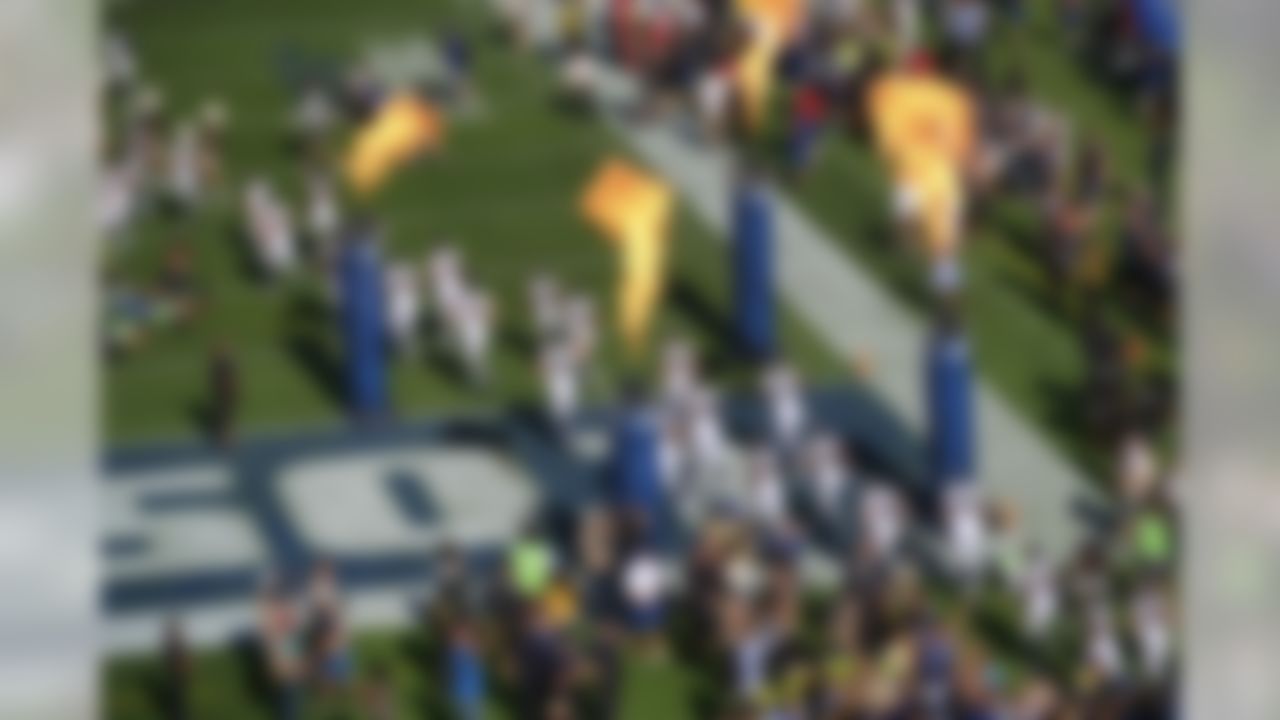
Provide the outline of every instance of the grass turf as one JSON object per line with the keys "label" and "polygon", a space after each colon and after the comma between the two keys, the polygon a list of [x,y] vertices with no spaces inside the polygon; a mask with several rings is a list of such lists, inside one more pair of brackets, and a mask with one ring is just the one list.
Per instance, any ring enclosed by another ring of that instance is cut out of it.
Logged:
{"label": "grass turf", "polygon": [[[389,255],[421,260],[430,244],[448,238],[459,244],[479,281],[496,292],[502,328],[495,360],[495,387],[479,396],[435,364],[400,360],[391,372],[394,401],[400,413],[443,412],[527,401],[537,392],[531,355],[519,342],[526,328],[525,285],[534,268],[542,268],[594,297],[603,323],[611,317],[612,252],[576,214],[576,194],[601,158],[620,151],[619,143],[590,119],[569,120],[553,105],[550,79],[530,59],[488,41],[489,20],[481,3],[303,0],[264,3],[231,0],[214,4],[139,2],[122,7],[115,17],[135,42],[146,74],[163,89],[174,113],[192,113],[207,97],[220,97],[231,110],[232,124],[227,142],[230,189],[250,174],[265,173],[293,198],[299,193],[299,173],[280,145],[291,105],[276,66],[282,52],[325,54],[340,61],[357,57],[363,45],[376,39],[407,40],[432,35],[448,22],[464,28],[478,44],[476,82],[488,108],[483,118],[454,125],[443,153],[402,173],[372,202],[388,233]],[[170,245],[190,245],[208,307],[192,325],[156,335],[148,345],[106,369],[105,428],[113,442],[193,433],[205,394],[204,365],[210,345],[225,338],[241,361],[244,430],[340,419],[336,329],[331,318],[311,310],[309,281],[268,288],[254,281],[244,247],[235,236],[239,192],[227,192],[192,220],[151,217],[106,260],[115,275],[143,284],[154,278]],[[675,223],[671,290],[654,337],[683,333],[701,345],[727,381],[746,380],[726,351],[727,276],[719,245],[682,210]],[[846,376],[843,363],[826,352],[805,329],[787,315],[782,332],[787,353],[812,379]],[[616,371],[626,365],[617,341],[606,333],[604,365]]]}
{"label": "grass turf", "polygon": [[[193,720],[229,718],[252,720],[271,718],[271,711],[241,655],[232,650],[196,654],[191,672],[199,680],[192,685]],[[364,669],[377,662],[386,668],[394,689],[397,717],[448,717],[438,681],[415,658],[411,640],[399,633],[372,633],[361,636],[355,646]],[[621,700],[622,720],[681,720],[694,717],[692,703],[697,676],[684,671],[673,661],[635,656],[627,659]],[[109,663],[104,676],[103,717],[136,720],[161,717],[156,691],[162,669],[156,657],[135,657]],[[363,717],[352,701],[314,698],[307,705],[305,717],[312,720]],[[501,694],[493,688],[485,715],[492,720],[503,720],[514,716]]]}

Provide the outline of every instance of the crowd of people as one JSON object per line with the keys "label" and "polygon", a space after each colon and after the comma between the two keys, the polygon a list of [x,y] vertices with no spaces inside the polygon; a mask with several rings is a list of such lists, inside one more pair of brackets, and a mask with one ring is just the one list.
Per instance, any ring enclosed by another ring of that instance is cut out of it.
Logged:
{"label": "crowd of people", "polygon": [[[1034,92],[1020,71],[990,71],[983,49],[997,34],[1020,32],[1026,10],[1020,0],[813,0],[801,32],[779,56],[779,101],[772,113],[783,141],[769,164],[802,183],[830,142],[867,142],[866,88],[887,67],[929,68],[962,82],[980,106],[980,148],[964,179],[972,200],[967,224],[1003,222],[1009,202],[1031,211],[1032,248],[1053,283],[1056,311],[1079,323],[1089,365],[1088,441],[1117,459],[1108,472],[1114,500],[1106,517],[1091,518],[1078,546],[1061,556],[1037,544],[1010,502],[982,494],[980,478],[940,478],[923,499],[858,467],[854,441],[816,419],[799,373],[780,356],[760,364],[757,390],[768,423],[761,437],[734,437],[720,414],[720,391],[686,338],[665,339],[652,388],[627,387],[615,417],[609,461],[599,496],[575,512],[567,535],[537,517],[494,566],[477,562],[465,548],[447,548],[432,558],[435,578],[416,632],[433,658],[420,667],[453,717],[478,718],[495,702],[520,718],[618,717],[628,657],[678,663],[698,680],[692,702],[699,717],[794,719],[877,718],[1165,718],[1177,715],[1177,520],[1170,475],[1152,446],[1169,412],[1153,412],[1135,354],[1103,309],[1116,305],[1167,331],[1176,303],[1176,249],[1167,220],[1167,184],[1176,122],[1172,58],[1144,44],[1138,31],[1098,3],[1063,1],[1054,5],[1066,27],[1103,27],[1078,36],[1077,52],[1097,54],[1104,81],[1131,92],[1150,139],[1148,173],[1122,183],[1100,139],[1081,132],[1068,113]],[[605,63],[645,79],[645,115],[692,117],[704,142],[729,142],[755,155],[732,78],[753,28],[724,0],[559,0],[558,55],[565,92],[581,101]],[[108,149],[101,199],[102,227],[118,243],[147,212],[191,214],[215,196],[235,196],[223,164],[230,109],[213,99],[192,119],[166,113],[161,92],[145,84],[122,34],[108,41],[108,98],[119,122]],[[304,194],[295,207],[263,175],[242,185],[242,241],[265,283],[307,272],[336,294],[329,269],[348,220],[333,157],[335,136],[370,113],[383,91],[379,79],[358,66],[333,83],[297,87],[294,115],[282,121]],[[337,565],[321,561],[299,593],[280,577],[266,579],[261,590],[255,652],[277,717],[294,718],[315,697],[346,699],[362,718],[396,718],[403,696],[386,664],[362,658],[348,626]],[[445,348],[469,382],[488,383],[499,310],[456,245],[442,242],[419,259],[390,260],[385,275],[387,337],[399,353],[418,355],[428,343]],[[540,380],[548,425],[570,442],[587,397],[605,383],[594,301],[544,271],[528,281],[528,321],[536,340],[529,364]],[[143,286],[108,277],[107,346],[115,354],[132,353],[148,335],[200,313],[202,301],[188,250],[176,245],[155,282]],[[193,665],[176,624],[165,644],[171,717],[188,717]],[[219,346],[210,365],[219,438],[231,439],[236,381],[232,350]],[[472,48],[454,35],[441,45],[454,92],[464,93]],[[506,26],[519,44],[537,43],[527,0],[504,3]],[[815,557],[835,569],[815,582]],[[1120,207],[1116,229],[1104,219]]]}
{"label": "crowd of people", "polygon": [[[933,523],[890,483],[861,473],[838,439],[815,429],[802,434],[800,450],[789,463],[778,438],[748,449],[744,469],[707,488],[711,476],[687,473],[673,485],[637,492],[634,469],[608,474],[601,496],[575,512],[570,533],[538,518],[494,560],[450,545],[434,553],[432,589],[421,599],[419,627],[408,634],[423,652],[364,659],[350,637],[334,565],[322,561],[297,591],[274,576],[262,582],[254,656],[268,691],[263,700],[282,718],[299,717],[310,702],[336,703],[365,718],[394,718],[408,705],[406,691],[386,669],[392,657],[422,679],[447,715],[481,718],[490,706],[527,718],[618,718],[629,660],[677,664],[693,678],[685,699],[699,718],[1159,718],[1176,716],[1177,620],[1168,508],[1154,499],[1128,504],[1110,528],[1096,530],[1063,564],[1017,531],[1017,508],[978,497],[970,487],[947,493],[935,525],[940,542],[922,548],[919,532]],[[711,495],[678,548],[662,542],[661,514],[687,508],[694,491]],[[198,681],[184,652],[167,655],[172,698],[190,697],[181,688]],[[831,560],[837,572],[817,581],[810,566],[818,554]]]}

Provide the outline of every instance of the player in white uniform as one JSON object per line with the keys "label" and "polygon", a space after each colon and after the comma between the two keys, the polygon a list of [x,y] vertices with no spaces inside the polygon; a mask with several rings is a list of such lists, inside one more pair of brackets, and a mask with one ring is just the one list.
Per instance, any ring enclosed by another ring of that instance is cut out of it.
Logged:
{"label": "player in white uniform", "polygon": [[578,374],[575,370],[571,349],[567,343],[553,340],[543,343],[539,355],[539,368],[546,411],[554,429],[562,438],[567,437],[580,409],[581,391]]}
{"label": "player in white uniform", "polygon": [[167,187],[169,200],[179,209],[185,212],[193,211],[200,203],[203,188],[200,157],[201,153],[199,130],[192,124],[184,121],[174,131],[168,158]]}
{"label": "player in white uniform", "polygon": [[404,262],[392,262],[386,272],[387,314],[388,330],[393,346],[398,353],[413,354],[418,350],[417,331],[419,326],[421,309],[421,299],[416,276],[411,266]]}
{"label": "player in white uniform", "polygon": [[985,509],[981,498],[975,488],[965,482],[947,488],[943,497],[944,522],[947,546],[946,551],[951,571],[966,589],[976,590],[986,567],[988,555],[987,530],[985,520]]}
{"label": "player in white uniform", "polygon": [[490,374],[490,353],[496,314],[496,309],[490,295],[481,288],[465,287],[455,306],[454,319],[454,337],[459,358],[471,382],[481,386],[488,382]]}
{"label": "player in white uniform", "polygon": [[809,422],[808,411],[802,387],[794,371],[787,364],[779,363],[769,368],[762,377],[763,393],[767,409],[771,438],[780,451],[785,453],[796,449],[807,431]]}
{"label": "player in white uniform", "polygon": [[865,548],[871,560],[888,562],[895,560],[906,531],[905,507],[896,490],[886,483],[866,483],[861,491],[860,512],[860,530]]}
{"label": "player in white uniform", "polygon": [[556,339],[565,331],[565,313],[563,309],[563,293],[555,278],[544,272],[536,272],[529,281],[528,294],[531,324],[540,347],[549,341]]}
{"label": "player in white uniform", "polygon": [[322,259],[332,256],[342,223],[342,215],[333,181],[325,172],[317,170],[313,170],[308,173],[306,180],[306,229],[317,257]]}
{"label": "player in white uniform", "polygon": [[295,267],[296,251],[293,224],[289,210],[278,197],[268,181],[260,177],[248,182],[244,196],[244,210],[249,238],[261,267],[269,277],[278,277],[291,271]]}
{"label": "player in white uniform", "polygon": [[1039,547],[1032,547],[1029,552],[1021,577],[1017,580],[1017,588],[1022,602],[1024,630],[1031,638],[1043,638],[1053,628],[1057,621],[1061,604],[1058,583],[1058,574],[1051,559]]}
{"label": "player in white uniform", "polygon": [[845,512],[848,508],[854,480],[850,464],[838,438],[828,432],[815,435],[806,444],[804,478],[807,484],[807,494],[820,521],[829,529],[839,528],[846,521]]}
{"label": "player in white uniform", "polygon": [[437,324],[446,332],[452,332],[466,294],[466,282],[460,255],[454,247],[446,245],[435,248],[430,253],[427,260],[427,273],[431,295],[432,311]]}
{"label": "player in white uniform", "polygon": [[752,451],[748,467],[747,510],[749,515],[758,526],[766,530],[779,530],[787,523],[789,516],[787,496],[774,455],[768,449],[760,448]]}
{"label": "player in white uniform", "polygon": [[98,198],[98,214],[99,226],[106,238],[111,239],[120,237],[127,229],[135,217],[138,210],[139,200],[139,170],[136,163],[126,156],[108,164],[101,174]]}

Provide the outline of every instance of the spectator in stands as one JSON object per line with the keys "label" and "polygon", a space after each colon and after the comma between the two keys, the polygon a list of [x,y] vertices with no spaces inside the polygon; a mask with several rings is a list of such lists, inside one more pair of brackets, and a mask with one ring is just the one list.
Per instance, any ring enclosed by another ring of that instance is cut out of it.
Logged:
{"label": "spectator in stands", "polygon": [[957,642],[943,622],[930,611],[925,609],[920,617],[911,619],[914,650],[911,684],[913,688],[911,703],[927,716],[946,717],[953,704],[953,680],[957,658]]}
{"label": "spectator in stands", "polygon": [[278,720],[299,720],[302,716],[305,693],[304,683],[306,671],[302,629],[296,610],[278,578],[270,576],[264,582],[259,594],[258,613],[258,636],[267,678],[272,688],[274,715]]}
{"label": "spectator in stands", "polygon": [[576,654],[575,683],[576,706],[581,713],[577,717],[605,720],[615,720],[619,715],[624,667],[623,648],[617,633],[608,625],[596,624],[591,627],[587,636]]}
{"label": "spectator in stands", "polygon": [[694,104],[699,124],[700,135],[705,142],[715,143],[725,139],[730,126],[730,114],[733,103],[733,63],[727,54],[718,53],[716,48],[711,48],[712,56],[707,64],[703,66],[694,83]]}
{"label": "spectator in stands", "polygon": [[626,626],[643,647],[651,653],[663,653],[662,635],[663,625],[667,615],[669,584],[666,567],[658,556],[642,544],[626,552],[621,561],[621,585],[623,598],[626,604]]}
{"label": "spectator in stands", "polygon": [[479,720],[483,717],[486,694],[486,675],[475,632],[469,620],[464,617],[456,617],[450,626],[447,646],[446,671],[449,703],[454,717],[458,720]]}
{"label": "spectator in stands", "polygon": [[944,35],[945,51],[954,67],[963,74],[967,74],[977,69],[978,53],[987,38],[991,22],[988,0],[946,0],[942,4],[942,26]]}
{"label": "spectator in stands", "polygon": [[1167,488],[1157,486],[1140,499],[1121,507],[1122,514],[1118,537],[1121,543],[1117,549],[1120,569],[1131,577],[1138,578],[1164,575],[1173,571],[1176,557],[1176,527]]}
{"label": "spectator in stands", "polygon": [[989,556],[992,561],[992,577],[998,587],[1007,588],[1014,587],[1022,573],[1025,557],[1018,537],[1019,525],[1019,517],[1015,507],[1007,501],[996,499],[990,502],[987,508],[989,535]]}
{"label": "spectator in stands", "polygon": [[307,602],[306,631],[312,673],[321,688],[328,692],[342,692],[349,689],[355,678],[355,660],[348,633],[336,568],[331,560],[323,560],[315,564],[307,588]]}
{"label": "spectator in stands", "polygon": [[801,79],[791,93],[788,121],[788,168],[797,179],[806,175],[815,162],[818,147],[821,141],[828,114],[827,101],[819,80],[812,77],[806,77]]}
{"label": "spectator in stands", "polygon": [[523,626],[518,640],[517,661],[517,684],[523,716],[533,720],[550,720],[556,716],[556,710],[563,702],[567,683],[570,657],[563,638],[551,629],[544,607],[536,603],[525,605]]}
{"label": "spectator in stands", "polygon": [[624,405],[614,422],[609,472],[610,494],[619,513],[648,533],[655,533],[665,510],[666,504],[661,479],[658,453],[660,424],[642,387],[637,383],[629,383],[624,392]]}
{"label": "spectator in stands", "polygon": [[436,620],[435,627],[449,627],[454,618],[471,616],[485,609],[486,587],[479,573],[468,565],[464,549],[450,541],[445,541],[433,557],[433,567],[435,575],[429,609]]}
{"label": "spectator in stands", "polygon": [[833,606],[826,616],[824,627],[824,641],[821,645],[819,663],[814,684],[814,716],[819,717],[842,717],[852,714],[855,700],[856,682],[862,670],[863,642],[861,631],[861,611],[856,597],[847,593],[842,593],[833,599]]}
{"label": "spectator in stands", "polygon": [[[508,589],[517,602],[528,604],[540,597],[552,579],[559,563],[554,549],[535,522],[531,523],[518,540],[511,544],[507,553],[506,564]],[[541,627],[546,625],[546,617],[535,618]]]}
{"label": "spectator in stands", "polygon": [[1157,683],[1169,680],[1174,664],[1176,616],[1168,588],[1161,581],[1149,581],[1138,588],[1129,601],[1129,622],[1138,657],[1138,669],[1144,681]]}
{"label": "spectator in stands", "polygon": [[1155,204],[1149,192],[1141,191],[1129,194],[1119,240],[1119,276],[1124,286],[1149,316],[1166,323],[1173,308],[1176,273],[1176,249],[1171,238],[1158,217]]}
{"label": "spectator in stands", "polygon": [[557,633],[568,634],[578,627],[581,610],[581,603],[574,573],[565,564],[557,567],[551,579],[537,600],[544,608],[550,627]]}
{"label": "spectator in stands", "polygon": [[1084,608],[1085,630],[1085,662],[1090,674],[1102,684],[1113,686],[1123,681],[1127,674],[1125,655],[1120,639],[1115,627],[1113,611],[1106,598],[1096,598]]}
{"label": "spectator in stands", "polygon": [[777,638],[768,623],[770,609],[764,600],[749,601],[743,598],[727,601],[724,614],[730,658],[733,693],[739,700],[748,703],[755,703],[764,692],[768,681],[769,658],[776,646]]}
{"label": "spectator in stands", "polygon": [[579,514],[575,559],[579,568],[578,583],[581,590],[583,612],[589,621],[600,623],[616,620],[620,597],[616,571],[617,561],[615,542],[616,529],[611,512],[603,505],[591,505]]}

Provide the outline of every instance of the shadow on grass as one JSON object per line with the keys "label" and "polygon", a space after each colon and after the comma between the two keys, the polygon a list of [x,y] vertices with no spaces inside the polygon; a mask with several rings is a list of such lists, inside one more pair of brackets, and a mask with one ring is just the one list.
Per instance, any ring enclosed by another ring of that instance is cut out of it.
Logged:
{"label": "shadow on grass", "polygon": [[235,666],[239,669],[241,683],[248,697],[260,707],[272,711],[275,692],[270,679],[261,646],[251,635],[245,634],[235,639],[232,648],[236,661]]}
{"label": "shadow on grass", "polygon": [[680,315],[696,328],[699,334],[711,341],[704,359],[707,372],[712,375],[717,375],[740,366],[743,361],[740,353],[734,352],[737,344],[733,327],[729,318],[705,292],[686,277],[679,277],[670,285],[668,298],[672,306],[676,308]]}
{"label": "shadow on grass", "polygon": [[443,660],[443,647],[439,641],[438,634],[420,625],[417,630],[405,638],[401,647],[403,654],[423,682],[413,684],[412,706],[422,712],[422,717],[432,720],[449,720],[452,716],[447,700],[443,692],[446,682],[445,673],[446,669]]}
{"label": "shadow on grass", "polygon": [[1101,469],[1101,456],[1094,442],[1088,421],[1089,414],[1083,383],[1069,383],[1044,379],[1040,383],[1037,395],[1045,400],[1042,409],[1035,413],[1041,427],[1054,428],[1049,435],[1050,440],[1091,475]]}
{"label": "shadow on grass", "polygon": [[346,405],[344,363],[338,348],[331,315],[318,299],[310,296],[300,296],[290,303],[285,331],[285,348],[291,357],[312,381],[336,407],[345,411]]}
{"label": "shadow on grass", "polygon": [[210,442],[216,441],[215,429],[215,414],[212,399],[205,397],[189,401],[187,408],[187,415],[192,425],[199,437]]}
{"label": "shadow on grass", "polygon": [[226,220],[224,233],[227,243],[231,246],[236,269],[245,281],[253,283],[262,281],[263,276],[256,257],[252,254],[251,241],[241,221],[237,220]]}
{"label": "shadow on grass", "polygon": [[669,640],[678,660],[684,667],[692,669],[691,688],[689,692],[689,704],[694,717],[705,718],[717,717],[725,710],[726,698],[723,689],[728,686],[729,679],[725,677],[718,659],[709,645],[708,618],[702,617],[689,602],[681,607],[669,632]]}

